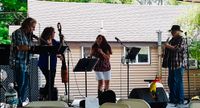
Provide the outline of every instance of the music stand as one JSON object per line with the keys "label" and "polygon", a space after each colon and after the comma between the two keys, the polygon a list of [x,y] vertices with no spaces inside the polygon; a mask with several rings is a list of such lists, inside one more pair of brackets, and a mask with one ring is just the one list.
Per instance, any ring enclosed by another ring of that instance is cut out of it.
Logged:
{"label": "music stand", "polygon": [[126,59],[130,59],[128,60],[133,61],[136,57],[136,56],[139,52],[141,48],[133,47],[131,49],[127,49],[128,51],[126,52],[128,52],[126,56]]}
{"label": "music stand", "polygon": [[49,46],[45,45],[43,46],[32,46],[30,52],[30,53],[35,54],[49,53],[52,54],[63,54],[68,46],[60,46],[62,47],[58,46]]}
{"label": "music stand", "polygon": [[139,52],[141,48],[133,47],[130,49],[127,47],[126,46],[127,53],[126,57],[124,58],[128,60],[126,60],[127,68],[127,96],[129,96],[129,61],[131,61],[135,60],[136,56]]}
{"label": "music stand", "polygon": [[[68,46],[50,46],[44,45],[46,46],[32,46],[30,52],[30,53],[35,54],[49,53],[48,54],[48,69],[50,73],[50,54],[63,54]],[[49,91],[48,96],[48,100],[51,100],[52,97],[51,94],[52,91],[51,90],[52,86],[51,88],[51,74],[49,74],[48,78],[49,76],[49,82],[48,83],[49,87],[48,90],[49,88],[48,93]]]}
{"label": "music stand", "polygon": [[79,60],[75,67],[73,71],[76,72],[85,72],[85,94],[87,98],[87,73],[88,71],[92,71],[92,70],[96,64],[98,60],[97,58],[83,58]]}

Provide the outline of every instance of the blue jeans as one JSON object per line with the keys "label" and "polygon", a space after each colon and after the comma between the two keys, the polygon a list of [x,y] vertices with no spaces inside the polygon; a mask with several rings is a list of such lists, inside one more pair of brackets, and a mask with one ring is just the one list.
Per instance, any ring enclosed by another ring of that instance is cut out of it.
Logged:
{"label": "blue jeans", "polygon": [[169,98],[170,102],[177,104],[183,104],[184,102],[184,92],[183,81],[184,67],[182,66],[183,67],[176,68],[173,70],[169,67],[168,81],[169,91],[170,89]]}
{"label": "blue jeans", "polygon": [[17,87],[18,89],[17,90],[18,94],[19,104],[23,104],[21,103],[23,102],[26,100],[27,96],[24,94],[26,94],[28,90],[28,73],[26,72],[26,68],[28,68],[24,65],[23,65],[20,64],[16,66],[16,70],[14,71],[15,81],[16,82],[18,87]]}

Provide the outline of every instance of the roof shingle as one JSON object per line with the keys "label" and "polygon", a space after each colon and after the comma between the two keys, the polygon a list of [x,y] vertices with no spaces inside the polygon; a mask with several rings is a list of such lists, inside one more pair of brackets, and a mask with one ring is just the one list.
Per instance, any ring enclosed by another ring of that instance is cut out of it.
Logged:
{"label": "roof shingle", "polygon": [[161,30],[163,36],[162,40],[166,40],[169,35],[168,31],[172,25],[176,23],[177,18],[181,15],[184,14],[189,7],[187,6],[141,6],[118,4],[112,4],[78,3],[58,2],[36,1],[29,1],[29,16],[34,18],[39,22],[40,29],[36,30],[39,35],[45,26],[52,26],[56,28],[56,24],[59,22],[61,23],[63,28],[62,32],[65,36],[65,40],[70,41],[94,41],[96,37],[99,33],[101,26],[102,19],[104,23],[104,29],[106,30],[105,34],[108,41],[115,41],[115,37],[119,37],[122,41],[133,42],[157,42],[157,35],[156,31]]}

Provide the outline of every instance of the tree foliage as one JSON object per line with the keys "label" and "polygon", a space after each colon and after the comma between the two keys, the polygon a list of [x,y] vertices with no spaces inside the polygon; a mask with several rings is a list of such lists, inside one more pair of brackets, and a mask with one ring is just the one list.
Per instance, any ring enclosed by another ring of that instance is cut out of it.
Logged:
{"label": "tree foliage", "polygon": [[183,27],[188,34],[188,35],[192,40],[191,44],[189,46],[189,51],[191,58],[193,58],[197,60],[200,60],[200,5],[193,5],[193,7],[183,16],[182,16],[178,19],[178,23]]}
{"label": "tree foliage", "polygon": [[0,8],[0,44],[10,44],[11,42],[8,35],[8,26],[11,25],[19,25],[23,19],[25,19],[27,15],[27,0],[0,0],[1,7]]}
{"label": "tree foliage", "polygon": [[107,3],[120,4],[131,4],[136,0],[47,0],[45,1],[49,1],[62,2],[75,2],[88,3]]}
{"label": "tree foliage", "polygon": [[183,15],[178,18],[178,22],[185,30],[186,32],[187,30],[188,35],[194,38],[195,38],[199,35],[200,31],[200,5],[191,5],[192,8],[190,10],[189,9],[187,13]]}
{"label": "tree foliage", "polygon": [[197,60],[200,60],[200,41],[195,40],[195,41],[192,42],[190,46],[189,52],[190,52],[191,57]]}

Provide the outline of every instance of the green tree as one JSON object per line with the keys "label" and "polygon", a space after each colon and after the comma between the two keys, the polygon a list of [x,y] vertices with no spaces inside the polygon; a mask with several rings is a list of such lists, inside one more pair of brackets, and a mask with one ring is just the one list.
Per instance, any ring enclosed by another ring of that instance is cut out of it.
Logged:
{"label": "green tree", "polygon": [[191,46],[190,44],[189,50],[191,58],[195,58],[193,59],[197,60],[197,65],[199,69],[200,67],[200,40],[194,40],[193,42],[192,40]]}
{"label": "green tree", "polygon": [[190,57],[196,60],[200,61],[200,39],[199,41],[200,37],[200,5],[191,5],[193,8],[190,9],[185,15],[180,17],[178,20],[178,22],[184,29],[188,34],[188,37],[190,37],[192,41],[190,45],[189,44],[189,49]]}
{"label": "green tree", "polygon": [[190,54],[194,59],[199,60],[200,60],[200,41],[195,41],[197,40],[194,41],[191,43],[189,51],[190,51]]}
{"label": "green tree", "polygon": [[11,25],[19,25],[23,19],[25,19],[27,16],[27,0],[0,0],[0,5],[1,3],[0,8],[0,44],[10,44],[11,42],[8,35],[8,26]]}
{"label": "green tree", "polygon": [[88,3],[90,2],[95,3],[107,3],[120,4],[132,4],[136,1],[134,0],[45,0],[48,1],[62,2],[75,2]]}
{"label": "green tree", "polygon": [[178,19],[178,23],[185,29],[186,32],[187,30],[188,35],[192,37],[192,38],[196,38],[200,33],[200,5],[192,5],[190,6],[194,8],[192,8],[189,10],[188,11],[185,15],[179,17],[181,18]]}

